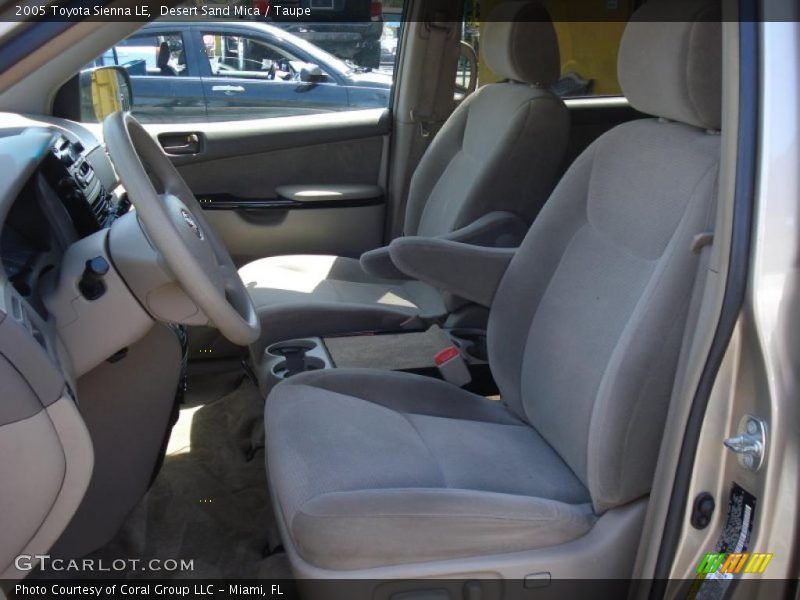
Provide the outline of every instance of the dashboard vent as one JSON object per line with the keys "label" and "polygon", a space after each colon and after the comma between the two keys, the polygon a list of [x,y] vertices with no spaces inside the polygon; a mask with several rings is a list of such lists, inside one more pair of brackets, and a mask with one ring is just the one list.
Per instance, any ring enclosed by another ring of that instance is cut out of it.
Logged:
{"label": "dashboard vent", "polygon": [[98,196],[98,197],[92,205],[92,211],[99,225],[104,226],[110,207],[110,196],[102,190]]}

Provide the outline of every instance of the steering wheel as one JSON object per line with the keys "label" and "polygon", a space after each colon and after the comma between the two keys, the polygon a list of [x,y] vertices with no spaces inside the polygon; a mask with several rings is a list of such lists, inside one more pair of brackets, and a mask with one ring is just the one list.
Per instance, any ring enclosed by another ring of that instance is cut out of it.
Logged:
{"label": "steering wheel", "polygon": [[[107,117],[103,124],[104,139],[110,156],[120,179],[136,209],[139,220],[151,242],[158,251],[184,291],[206,315],[210,321],[227,339],[236,344],[247,345],[257,340],[260,334],[260,323],[251,298],[227,250],[204,217],[202,208],[189,188],[162,149],[130,113],[116,112]],[[157,192],[142,163],[145,162],[164,189],[164,193]]]}

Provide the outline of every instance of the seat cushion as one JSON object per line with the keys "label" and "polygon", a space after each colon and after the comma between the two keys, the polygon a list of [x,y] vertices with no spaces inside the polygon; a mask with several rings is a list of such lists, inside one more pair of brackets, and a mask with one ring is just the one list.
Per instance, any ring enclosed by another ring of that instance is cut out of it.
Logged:
{"label": "seat cushion", "polygon": [[429,318],[443,316],[447,311],[439,292],[426,284],[415,281],[379,279],[366,273],[356,259],[322,255],[275,256],[258,260],[241,267],[239,273],[250,293],[262,322],[263,335],[259,342],[261,346],[290,337],[314,336],[374,329],[388,330],[399,328],[402,322],[416,315]]}
{"label": "seat cushion", "polygon": [[280,513],[295,549],[307,562],[326,569],[353,569],[518,551],[561,543],[584,535],[594,522],[588,492],[561,459],[533,428],[513,416],[501,403],[485,399],[438,380],[409,374],[360,369],[344,369],[301,374],[277,386],[267,400],[266,414],[268,470]]}

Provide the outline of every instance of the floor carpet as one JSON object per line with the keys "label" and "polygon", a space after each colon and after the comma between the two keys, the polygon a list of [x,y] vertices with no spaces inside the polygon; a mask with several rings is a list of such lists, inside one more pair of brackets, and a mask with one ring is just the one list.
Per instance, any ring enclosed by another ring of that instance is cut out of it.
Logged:
{"label": "floor carpet", "polygon": [[119,558],[162,559],[179,558],[194,560],[192,572],[127,573],[126,577],[225,578],[290,578],[291,574],[285,554],[280,551],[280,542],[266,483],[264,450],[263,401],[255,385],[241,376],[242,370],[223,366],[205,368],[202,374],[190,376],[186,399],[172,433],[164,463],[151,488],[129,517],[115,538],[91,556],[108,560]]}

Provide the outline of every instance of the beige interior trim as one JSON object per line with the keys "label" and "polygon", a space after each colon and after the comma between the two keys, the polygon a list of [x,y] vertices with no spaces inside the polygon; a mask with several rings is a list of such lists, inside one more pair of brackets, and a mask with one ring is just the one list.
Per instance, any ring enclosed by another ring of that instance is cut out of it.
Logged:
{"label": "beige interior trim", "polygon": [[[153,320],[133,295],[114,266],[108,251],[108,228],[97,232],[72,244],[65,252],[60,269],[51,272],[45,282],[44,302],[55,321],[59,337],[68,352],[76,377],[88,372],[118,351],[142,338],[152,326]],[[77,284],[81,278],[87,261],[97,257],[105,258],[110,268],[103,279],[106,290],[103,295],[91,302],[79,292]]]}
{"label": "beige interior trim", "polygon": [[716,222],[713,243],[707,269],[706,282],[694,337],[686,362],[687,367],[682,381],[676,383],[665,426],[664,437],[655,473],[650,505],[633,574],[636,579],[652,579],[658,557],[684,434],[694,396],[703,372],[719,319],[727,277],[732,230],[737,151],[739,79],[738,69],[739,33],[737,22],[724,22],[723,27],[723,89],[721,156]]}
{"label": "beige interior trim", "polygon": [[[797,274],[797,251],[800,235],[796,227],[786,227],[786,223],[796,223],[800,213],[797,201],[800,184],[796,169],[785,168],[800,161],[800,146],[797,142],[800,129],[797,120],[784,118],[798,106],[797,78],[785,78],[786,71],[797,72],[799,23],[793,22],[760,23],[762,82],[760,100],[759,163],[755,196],[755,224],[751,241],[752,263],[745,305],[724,358],[709,401],[697,449],[688,498],[707,490],[718,502],[710,526],[700,531],[685,524],[670,577],[681,578],[691,577],[704,554],[713,550],[725,524],[727,498],[734,481],[756,497],[753,531],[747,551],[774,554],[766,571],[759,579],[787,579],[787,584],[796,577],[796,553],[790,534],[800,526],[798,435],[798,362],[800,339],[797,335],[797,302],[800,295]],[[741,465],[736,455],[723,446],[722,439],[739,434],[740,422],[749,414],[766,424],[766,445],[762,467],[755,472]],[[766,593],[773,597],[779,593],[773,584]]]}
{"label": "beige interior trim", "polygon": [[[425,64],[428,59],[427,47],[430,39],[426,31],[425,16],[435,14],[438,8],[448,15],[453,15],[454,3],[444,0],[408,0],[407,5],[407,17],[400,46],[400,55],[396,70],[393,113],[393,124],[390,155],[391,167],[387,184],[387,201],[386,238],[387,242],[402,233],[408,187],[413,173],[430,139],[422,136],[420,126],[412,117],[412,112],[425,89],[431,86],[437,86],[436,115],[443,123],[455,107],[453,97],[455,86],[455,71],[460,52],[460,35],[453,35],[445,42],[445,49],[440,64]],[[453,77],[441,78],[441,72],[453,72]],[[454,29],[458,33],[460,23],[453,23]]]}
{"label": "beige interior trim", "polygon": [[[66,395],[31,419],[49,419],[63,451],[64,470],[58,493],[46,517],[34,535],[17,554],[22,555],[46,554],[67,526],[75,513],[88,487],[94,464],[94,451],[89,433],[73,400]],[[13,561],[0,575],[0,579],[24,578],[28,572],[17,569]],[[30,464],[20,464],[21,469],[31,470]]]}
{"label": "beige interior trim", "polygon": [[487,557],[478,557],[345,571],[337,571],[316,567],[300,557],[292,542],[276,494],[271,491],[281,537],[295,571],[295,576],[300,579],[332,580],[337,579],[403,580],[424,579],[498,579],[521,580],[529,579],[549,581],[553,579],[625,579],[630,577],[630,567],[634,558],[636,542],[639,538],[648,500],[643,498],[627,505],[612,509],[600,516],[590,531],[581,538],[556,546]]}
{"label": "beige interior trim", "polygon": [[69,558],[84,556],[110,541],[125,519],[147,490],[168,428],[180,371],[181,353],[180,346],[172,330],[162,325],[155,325],[140,342],[131,346],[125,358],[114,363],[106,362],[78,380],[77,390],[83,418],[96,453],[93,469],[89,471],[92,481],[87,480],[79,507],[66,529],[54,545],[52,540],[48,549],[54,557]]}

